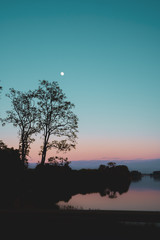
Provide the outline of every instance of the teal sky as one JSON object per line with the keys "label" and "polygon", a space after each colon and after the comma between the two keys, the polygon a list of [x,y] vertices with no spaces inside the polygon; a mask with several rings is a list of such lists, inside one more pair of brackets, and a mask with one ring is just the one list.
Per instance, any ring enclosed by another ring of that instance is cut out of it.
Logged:
{"label": "teal sky", "polygon": [[[5,116],[4,112],[9,109],[9,102],[5,95],[10,87],[20,90],[27,90],[37,88],[39,78],[51,81],[57,80],[68,97],[76,106],[75,111],[79,118],[79,136],[77,148],[69,156],[71,160],[110,159],[160,158],[160,30],[160,0],[78,0],[71,1],[59,0],[55,1],[43,0],[12,1],[0,0],[0,78],[3,89],[1,100],[1,115]],[[9,146],[17,146],[16,130],[11,125],[4,128],[0,127],[1,137]],[[60,76],[60,71],[64,71],[64,77]],[[32,159],[36,157],[33,149]]]}

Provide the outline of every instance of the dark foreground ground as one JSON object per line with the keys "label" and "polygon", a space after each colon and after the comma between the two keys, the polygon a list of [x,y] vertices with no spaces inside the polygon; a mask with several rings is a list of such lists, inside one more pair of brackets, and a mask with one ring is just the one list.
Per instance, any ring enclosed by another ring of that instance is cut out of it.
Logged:
{"label": "dark foreground ground", "polygon": [[108,239],[110,240],[115,239],[119,240],[124,239],[159,239],[160,235],[160,212],[153,212],[119,211],[103,211],[69,210],[56,210],[52,211],[48,210],[8,210],[4,210],[0,212],[0,234],[4,234],[2,239],[14,239],[18,238],[25,239],[69,239],[81,239],[85,240],[96,239]]}

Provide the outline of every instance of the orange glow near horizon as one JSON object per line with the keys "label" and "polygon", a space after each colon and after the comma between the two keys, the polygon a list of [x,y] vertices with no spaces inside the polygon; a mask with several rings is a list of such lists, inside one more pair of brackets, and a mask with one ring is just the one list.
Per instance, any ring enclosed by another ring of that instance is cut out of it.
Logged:
{"label": "orange glow near horizon", "polygon": [[[89,140],[80,140],[77,145],[76,148],[67,153],[64,153],[58,154],[63,157],[68,157],[69,161],[88,160],[119,160],[150,159],[155,159],[160,158],[160,153],[159,149],[158,142],[153,140],[152,141],[144,140],[138,140],[140,141],[128,139],[123,140],[123,141],[119,139],[115,140],[115,139],[111,140],[105,139],[91,139],[93,140],[87,139]],[[40,161],[40,157],[38,154],[40,147],[39,149],[40,144],[37,143],[39,142],[35,142],[32,146],[30,153],[31,158],[30,162],[36,162]],[[55,150],[50,150],[52,151],[48,151],[47,158],[53,156],[57,155]]]}
{"label": "orange glow near horizon", "polygon": [[[63,157],[68,157],[69,161],[88,160],[119,160],[150,159],[156,159],[160,158],[159,140],[155,139],[151,139],[153,138],[148,139],[142,138],[144,139],[128,138],[113,138],[97,137],[95,136],[91,138],[88,136],[81,136],[78,141],[76,148],[65,154],[64,153],[58,154]],[[32,162],[37,162],[41,159],[39,155],[40,147],[42,143],[42,139],[37,139],[31,146],[29,161]],[[10,136],[9,141],[6,135],[2,140],[10,147],[18,148],[18,138],[15,138],[15,136]],[[57,155],[55,149],[48,151],[46,160],[48,157]]]}

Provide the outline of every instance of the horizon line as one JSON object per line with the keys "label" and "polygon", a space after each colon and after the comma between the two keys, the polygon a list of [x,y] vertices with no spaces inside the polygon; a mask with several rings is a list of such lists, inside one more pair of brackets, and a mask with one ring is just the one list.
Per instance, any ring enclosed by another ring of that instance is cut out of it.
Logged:
{"label": "horizon line", "polygon": [[[93,162],[104,161],[102,162],[106,161],[110,161],[108,162],[115,161],[119,162],[134,161],[155,161],[153,160],[157,161],[160,160],[160,158],[155,158],[151,159],[125,159],[127,160],[113,159],[110,160],[106,159],[107,160],[103,159],[99,159],[95,160],[97,159],[85,160],[69,160],[69,162]],[[38,164],[38,162],[30,161],[27,162],[30,164],[34,163],[32,164]],[[46,163],[48,163],[47,160]]]}

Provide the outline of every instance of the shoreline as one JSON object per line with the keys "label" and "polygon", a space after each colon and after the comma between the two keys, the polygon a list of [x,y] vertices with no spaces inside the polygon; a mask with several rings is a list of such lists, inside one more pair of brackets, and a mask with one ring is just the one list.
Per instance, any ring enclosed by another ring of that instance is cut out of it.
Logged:
{"label": "shoreline", "polygon": [[0,218],[5,217],[12,218],[17,217],[17,219],[21,217],[27,217],[31,216],[34,217],[39,216],[43,217],[47,216],[53,219],[58,218],[64,218],[68,217],[73,219],[75,218],[79,218],[88,217],[88,218],[92,217],[97,219],[101,219],[102,218],[106,220],[122,221],[131,222],[143,222],[160,223],[160,211],[147,211],[127,210],[78,210],[74,209],[74,210],[67,210],[59,209],[61,210],[40,209],[29,209],[25,208],[27,209],[1,209],[0,212]]}
{"label": "shoreline", "polygon": [[4,232],[5,236],[10,238],[10,234],[12,231],[12,238],[14,237],[23,239],[23,237],[31,238],[39,239],[37,238],[51,239],[52,236],[54,240],[55,239],[93,240],[102,240],[106,239],[115,240],[124,240],[147,239],[151,239],[160,235],[160,212],[137,211],[133,211],[91,210],[50,210],[44,209],[38,210],[24,209],[14,210],[1,210],[0,212],[1,232]]}

